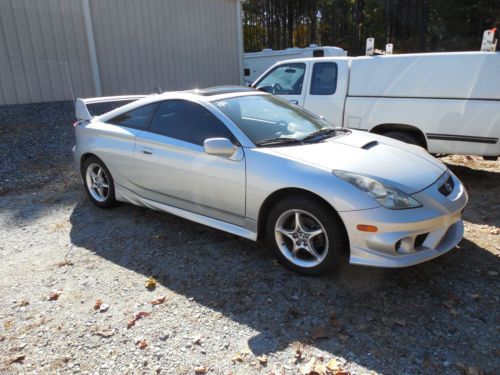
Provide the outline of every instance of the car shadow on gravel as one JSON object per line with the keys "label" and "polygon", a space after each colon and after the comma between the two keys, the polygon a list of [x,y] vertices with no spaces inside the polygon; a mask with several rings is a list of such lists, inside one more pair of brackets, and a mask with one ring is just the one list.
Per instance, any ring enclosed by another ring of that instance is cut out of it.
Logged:
{"label": "car shadow on gravel", "polygon": [[500,173],[495,172],[482,169],[476,169],[462,165],[446,164],[457,176],[463,183],[469,194],[469,203],[465,211],[464,218],[470,222],[480,224],[487,224],[493,226],[500,227],[500,200],[498,197],[498,188],[500,185]]}
{"label": "car shadow on gravel", "polygon": [[110,210],[102,210],[95,207],[85,198],[75,205],[71,218],[71,242],[123,267],[148,277],[152,275],[164,286],[259,332],[247,342],[254,355],[269,354],[290,346],[297,348],[312,346],[379,372],[395,373],[414,372],[435,373],[448,372],[455,361],[480,366],[490,361],[497,342],[493,328],[498,307],[495,302],[498,283],[488,272],[499,269],[499,260],[491,253],[464,239],[457,249],[431,262],[407,269],[393,270],[346,266],[333,275],[317,278],[304,277],[287,270],[275,261],[265,246],[170,215],[128,205],[122,205]]}

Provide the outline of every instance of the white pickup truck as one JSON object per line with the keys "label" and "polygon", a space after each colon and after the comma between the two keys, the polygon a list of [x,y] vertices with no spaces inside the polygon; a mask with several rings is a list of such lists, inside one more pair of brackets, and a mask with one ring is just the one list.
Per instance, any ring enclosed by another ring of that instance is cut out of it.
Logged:
{"label": "white pickup truck", "polygon": [[481,155],[488,159],[496,159],[500,154],[500,52],[457,52],[453,53],[432,53],[355,57],[332,57],[295,59],[277,63],[260,76],[252,86],[261,90],[276,94],[323,117],[335,125],[377,133],[422,146],[432,153],[441,154],[468,154]]}

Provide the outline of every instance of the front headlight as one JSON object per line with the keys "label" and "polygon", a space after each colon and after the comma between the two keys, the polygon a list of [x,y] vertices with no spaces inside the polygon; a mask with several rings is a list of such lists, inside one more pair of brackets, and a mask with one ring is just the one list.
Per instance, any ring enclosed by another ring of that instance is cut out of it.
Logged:
{"label": "front headlight", "polygon": [[415,208],[423,206],[417,200],[393,187],[382,183],[369,177],[349,172],[334,170],[333,173],[336,176],[353,185],[376,200],[383,206],[389,209],[394,209],[394,210]]}

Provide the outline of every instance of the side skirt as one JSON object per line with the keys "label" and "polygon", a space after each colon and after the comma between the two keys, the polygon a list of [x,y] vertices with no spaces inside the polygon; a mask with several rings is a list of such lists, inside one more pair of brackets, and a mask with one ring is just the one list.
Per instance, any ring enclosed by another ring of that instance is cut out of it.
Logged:
{"label": "side skirt", "polygon": [[[115,184],[115,190],[116,200],[129,203],[139,206],[147,207],[152,209],[169,213],[183,218],[189,220],[239,236],[255,241],[257,240],[257,233],[249,229],[216,219],[188,211],[172,206],[144,198],[117,184]],[[256,223],[247,219],[248,225],[250,227],[256,227]]]}

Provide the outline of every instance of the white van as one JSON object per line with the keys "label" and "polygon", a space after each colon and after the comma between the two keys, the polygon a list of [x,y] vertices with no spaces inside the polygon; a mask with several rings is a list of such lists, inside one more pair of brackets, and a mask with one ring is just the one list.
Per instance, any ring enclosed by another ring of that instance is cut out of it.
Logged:
{"label": "white van", "polygon": [[322,57],[347,56],[347,52],[341,48],[327,46],[321,47],[315,44],[311,44],[309,47],[303,48],[294,47],[283,50],[279,50],[265,49],[260,52],[244,53],[244,76],[246,84],[250,84],[271,66],[280,61],[298,58],[313,57]]}
{"label": "white van", "polygon": [[253,87],[276,94],[321,116],[336,125],[380,134],[422,146],[432,153],[441,154],[472,154],[495,158],[500,155],[500,52],[458,52],[454,53],[431,53],[358,57],[310,58],[285,61],[276,64],[255,81]]}

